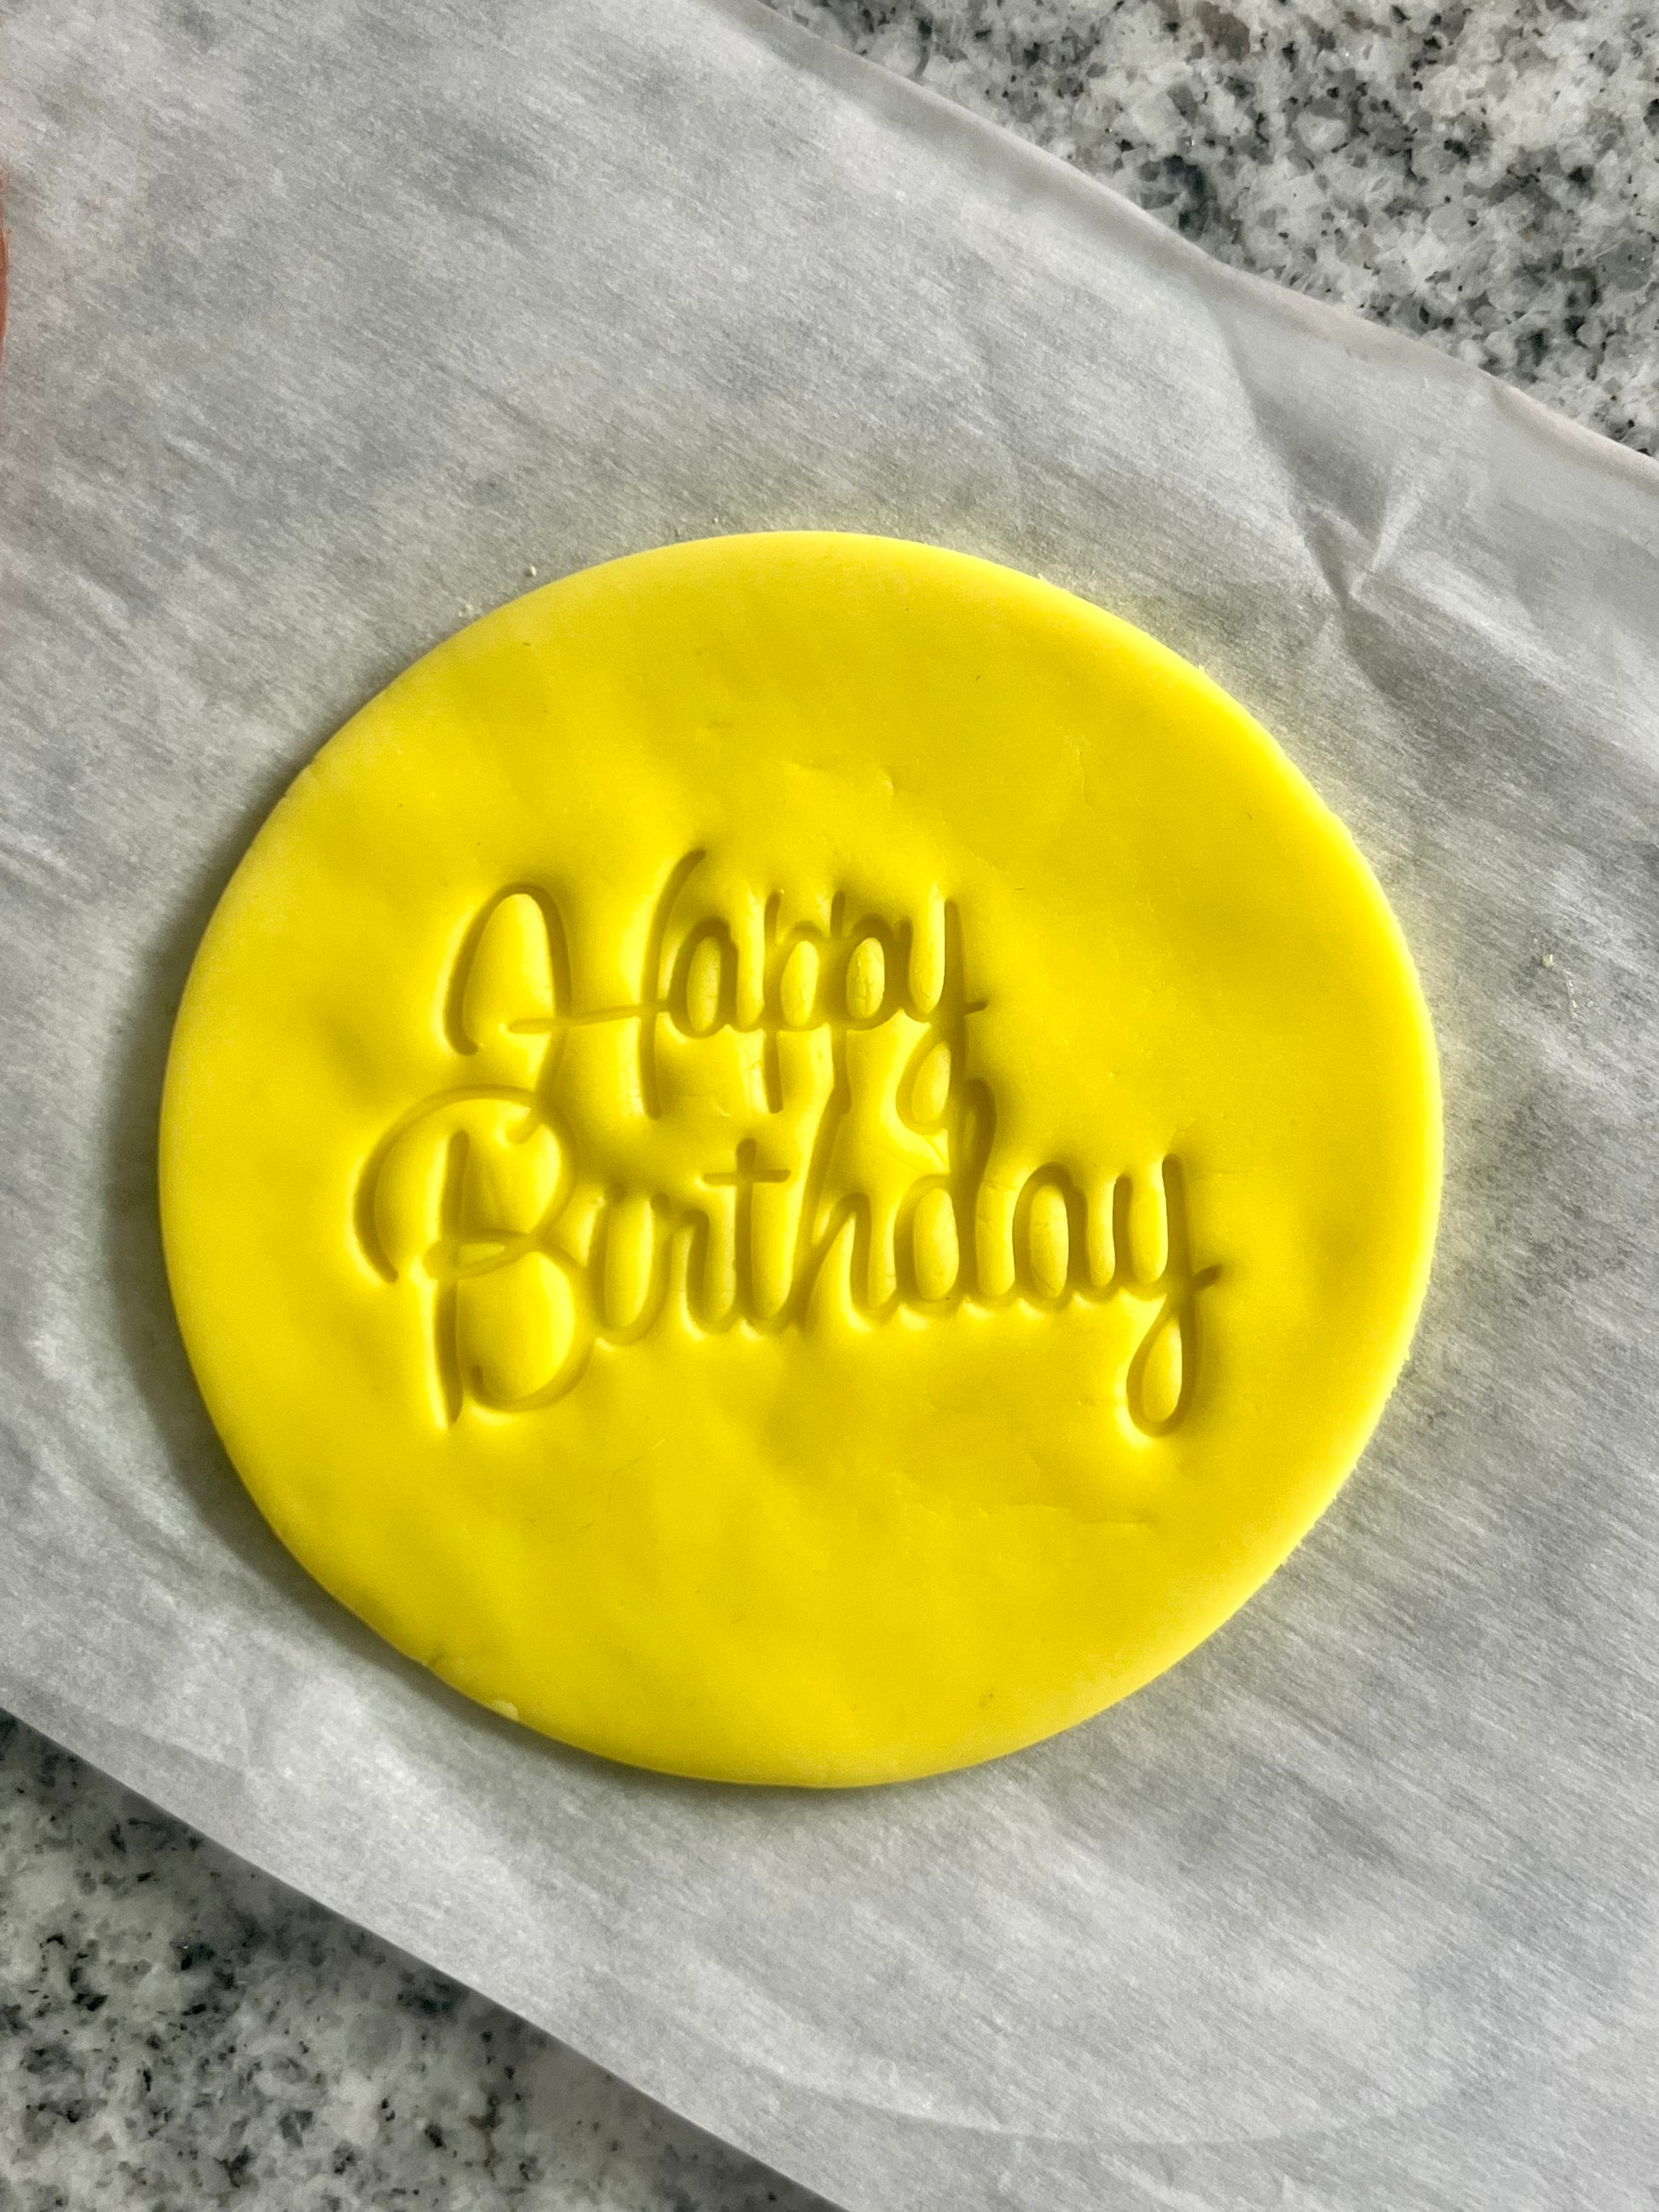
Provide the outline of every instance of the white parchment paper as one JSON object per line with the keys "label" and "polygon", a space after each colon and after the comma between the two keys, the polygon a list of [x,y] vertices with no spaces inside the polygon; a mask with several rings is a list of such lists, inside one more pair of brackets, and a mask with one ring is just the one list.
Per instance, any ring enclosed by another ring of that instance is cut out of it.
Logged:
{"label": "white parchment paper", "polygon": [[[0,97],[15,276],[0,434],[0,1700],[166,1807],[858,2210],[1649,2206],[1656,2160],[1659,1339],[1655,1216],[1659,988],[1659,472],[1438,356],[1230,274],[1062,167],[728,0],[363,0],[192,7],[165,0],[7,0]],[[166,1036],[191,951],[218,890],[277,790],[351,709],[467,616],[553,574],[672,537],[781,525],[847,526],[944,542],[1039,571],[1138,621],[1207,668],[1273,727],[1357,831],[1410,932],[1437,1018],[1448,1089],[1449,1188],[1437,1270],[1415,1362],[1363,1468],[1302,1553],[1223,1635],[1121,1710],[1022,1758],[933,1784],[832,1797],[702,1788],[607,1769],[475,1711],[373,1641],[290,1565],[246,1503],[204,1420],[172,1324],[156,1241],[152,1149]]]}

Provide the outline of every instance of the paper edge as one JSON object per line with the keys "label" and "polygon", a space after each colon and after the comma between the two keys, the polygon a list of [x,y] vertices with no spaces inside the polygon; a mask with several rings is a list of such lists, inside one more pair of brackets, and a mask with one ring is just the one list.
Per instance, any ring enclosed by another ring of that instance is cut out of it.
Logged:
{"label": "paper edge", "polygon": [[728,21],[741,34],[770,49],[787,64],[819,75],[864,108],[890,113],[906,129],[915,130],[915,110],[926,113],[977,155],[989,154],[1027,174],[1034,191],[1093,228],[1132,233],[1178,276],[1198,274],[1255,313],[1273,310],[1304,323],[1308,337],[1426,372],[1515,411],[1526,428],[1559,441],[1580,458],[1595,459],[1640,489],[1659,496],[1659,460],[1582,423],[1535,395],[1411,334],[1226,261],[1170,228],[1122,192],[1003,124],[977,113],[946,94],[837,45],[776,11],[763,0],[676,0]]}

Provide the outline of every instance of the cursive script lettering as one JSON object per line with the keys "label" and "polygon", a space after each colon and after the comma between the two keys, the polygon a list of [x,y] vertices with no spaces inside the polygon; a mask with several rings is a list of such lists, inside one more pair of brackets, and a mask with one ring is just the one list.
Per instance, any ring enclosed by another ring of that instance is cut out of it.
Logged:
{"label": "cursive script lettering", "polygon": [[[969,992],[962,915],[953,901],[935,901],[921,931],[912,918],[852,914],[843,894],[830,900],[827,922],[784,920],[784,896],[773,890],[761,909],[758,953],[721,913],[680,914],[705,853],[693,850],[667,872],[649,910],[637,991],[623,1004],[577,1005],[570,943],[558,903],[538,885],[509,885],[476,915],[457,954],[443,1003],[446,1036],[457,1057],[512,1060],[511,1079],[460,1082],[422,1099],[386,1130],[358,1177],[354,1221],[361,1249],[385,1280],[415,1279],[425,1295],[435,1401],[451,1423],[469,1402],[503,1414],[550,1406],[577,1387],[597,1347],[634,1346],[673,1317],[700,1334],[806,1329],[826,1295],[865,1324],[1014,1307],[1046,1314],[1122,1298],[1152,1309],[1121,1377],[1123,1411],[1143,1437],[1167,1436],[1190,1410],[1200,1363],[1200,1296],[1220,1270],[1194,1265],[1185,1171],[1173,1154],[1157,1162],[1149,1195],[1162,1219],[1161,1258],[1156,1270],[1136,1262],[1136,1179],[1122,1171],[1091,1194],[1060,1161],[1040,1163],[1018,1180],[1011,1209],[986,1204],[998,1142],[993,1087],[972,1068],[971,1024],[987,1003]],[[632,1185],[589,1170],[605,1153],[566,1056],[580,1031],[615,1031],[630,1092],[626,1109],[643,1128],[670,1115],[665,1041],[681,1054],[726,1037],[744,1050],[757,1128],[677,1188]],[[872,1066],[885,1071],[888,1128],[909,1151],[883,1178],[849,1176],[842,1152],[858,1156],[860,1091]]]}

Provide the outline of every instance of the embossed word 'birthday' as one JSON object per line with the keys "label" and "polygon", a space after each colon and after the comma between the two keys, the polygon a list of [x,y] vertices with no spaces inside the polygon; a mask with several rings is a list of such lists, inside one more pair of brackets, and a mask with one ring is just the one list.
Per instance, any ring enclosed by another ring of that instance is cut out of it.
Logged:
{"label": "embossed word 'birthday'", "polygon": [[[867,913],[851,920],[844,896],[787,926],[782,894],[766,899],[757,945],[717,913],[683,917],[704,853],[690,852],[669,872],[651,908],[637,989],[623,1004],[583,1006],[573,988],[573,947],[558,902],[533,884],[504,887],[474,917],[453,963],[443,1005],[459,1080],[416,1103],[385,1133],[359,1173],[353,1218],[360,1249],[383,1279],[413,1283],[422,1300],[435,1413],[453,1424],[469,1404],[500,1414],[550,1407],[578,1386],[598,1346],[628,1346],[670,1325],[702,1335],[811,1328],[831,1305],[858,1326],[1015,1306],[1046,1315],[1122,1297],[1148,1310],[1118,1381],[1125,1415],[1143,1436],[1167,1435],[1189,1411],[1200,1370],[1199,1295],[1219,1270],[1193,1264],[1183,1168],[1173,1155],[1158,1162],[1147,1197],[1162,1200],[1162,1265],[1138,1273],[1130,1231],[1134,1178],[1121,1172],[1091,1196],[1060,1161],[1039,1164],[1019,1178],[1012,1208],[981,1206],[997,1138],[997,1104],[989,1083],[974,1070],[969,1025],[987,1004],[969,992],[963,918],[955,902],[934,898],[918,922]],[[726,1146],[690,1172],[663,1165],[659,1135],[678,1118]]]}

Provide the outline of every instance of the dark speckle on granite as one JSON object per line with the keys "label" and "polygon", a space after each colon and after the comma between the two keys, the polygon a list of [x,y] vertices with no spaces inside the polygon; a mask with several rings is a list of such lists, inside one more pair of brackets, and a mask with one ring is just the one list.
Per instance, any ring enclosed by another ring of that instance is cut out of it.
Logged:
{"label": "dark speckle on granite", "polygon": [[780,13],[1000,121],[1103,179],[1225,261],[1426,340],[1530,392],[1582,422],[1650,454],[1659,454],[1659,21],[1653,0],[770,0]]}
{"label": "dark speckle on granite", "polygon": [[0,2212],[170,2212],[228,2202],[276,2212],[337,2212],[404,2205],[424,2212],[813,2212],[820,2201],[750,2163],[515,2019],[258,1873],[14,1722],[0,1720]]}

